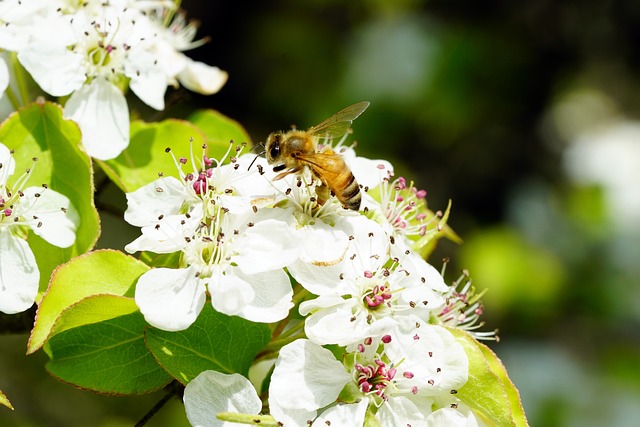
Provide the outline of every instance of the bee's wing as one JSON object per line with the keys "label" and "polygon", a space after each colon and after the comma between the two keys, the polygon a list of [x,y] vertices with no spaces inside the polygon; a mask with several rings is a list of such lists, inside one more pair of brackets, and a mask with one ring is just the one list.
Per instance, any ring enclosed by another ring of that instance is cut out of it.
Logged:
{"label": "bee's wing", "polygon": [[332,176],[340,174],[346,166],[343,158],[340,154],[336,153],[332,150],[329,149],[323,152],[316,152],[301,154],[297,156],[298,160],[310,167],[317,175],[322,176],[330,175]]}
{"label": "bee's wing", "polygon": [[310,128],[308,132],[315,136],[331,138],[338,138],[346,134],[350,126],[355,119],[363,113],[370,104],[368,101],[364,101],[352,105],[343,109],[321,123]]}

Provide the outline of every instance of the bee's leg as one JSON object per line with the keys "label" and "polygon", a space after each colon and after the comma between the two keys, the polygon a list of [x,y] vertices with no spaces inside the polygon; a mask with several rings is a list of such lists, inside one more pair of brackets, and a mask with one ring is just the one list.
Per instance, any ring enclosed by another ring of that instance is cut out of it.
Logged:
{"label": "bee's leg", "polygon": [[292,168],[290,169],[289,169],[280,173],[273,178],[274,181],[279,180],[292,173],[300,172],[301,168]]}
{"label": "bee's leg", "polygon": [[324,205],[327,200],[331,197],[331,193],[328,187],[324,184],[321,185],[316,187],[317,201],[319,205]]}

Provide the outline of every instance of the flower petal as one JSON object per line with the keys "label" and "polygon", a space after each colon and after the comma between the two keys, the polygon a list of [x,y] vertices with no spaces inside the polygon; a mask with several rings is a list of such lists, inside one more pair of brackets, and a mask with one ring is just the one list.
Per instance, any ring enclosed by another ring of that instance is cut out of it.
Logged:
{"label": "flower petal", "polygon": [[5,187],[8,179],[15,171],[15,161],[10,151],[4,144],[0,143],[0,165],[3,165],[0,169],[0,187]]}
{"label": "flower petal", "polygon": [[251,383],[246,378],[239,374],[225,374],[210,370],[201,373],[185,387],[183,399],[188,420],[194,427],[224,427],[238,424],[225,422],[215,418],[219,412],[229,412],[251,414],[258,414],[262,408],[262,403]]}
{"label": "flower petal", "polygon": [[238,253],[233,259],[244,274],[255,274],[282,268],[294,262],[299,257],[299,249],[297,236],[293,228],[281,221],[270,219],[259,222],[246,230],[232,242]]}
{"label": "flower petal", "polygon": [[427,427],[438,427],[442,426],[451,427],[477,427],[478,423],[472,412],[469,412],[466,416],[457,410],[449,408],[441,408],[430,414],[427,418]]}
{"label": "flower petal", "polygon": [[207,281],[209,292],[211,296],[211,301],[213,306],[218,312],[229,315],[238,315],[247,304],[254,299],[255,293],[251,285],[234,274],[234,269],[230,269],[231,271],[224,272],[221,268],[216,268],[214,273]]}
{"label": "flower petal", "polygon": [[132,60],[125,62],[125,75],[130,78],[130,88],[141,100],[151,107],[157,110],[163,110],[165,107],[164,97],[168,83],[168,79],[164,71],[158,63],[156,56],[142,48],[138,48],[130,52],[128,56]]}
{"label": "flower petal", "polygon": [[53,96],[65,96],[80,88],[86,80],[85,69],[82,64],[83,59],[81,55],[70,50],[64,45],[53,45],[49,43],[33,43],[28,45],[18,53],[18,58],[20,62],[42,89],[49,94]]}
{"label": "flower petal", "polygon": [[[389,425],[400,426],[408,425],[415,426],[425,426],[425,417],[427,417],[431,407],[430,402],[423,398],[419,403],[408,397],[402,396],[395,396],[382,405],[377,413],[377,416],[381,425],[385,426]],[[448,424],[443,424],[442,427],[448,426]]]}
{"label": "flower petal", "polygon": [[128,107],[124,95],[117,87],[103,78],[96,78],[89,85],[84,85],[71,96],[65,105],[64,112],[65,117],[76,121],[81,129],[84,147],[88,154],[100,160],[108,160],[116,157],[129,145],[129,116]]}
{"label": "flower petal", "polygon": [[24,195],[17,206],[15,214],[19,216],[24,216],[30,227],[35,233],[51,244],[61,248],[66,248],[74,244],[76,237],[76,230],[80,222],[79,214],[66,196],[51,189],[45,189],[38,187],[30,187],[23,190]]}
{"label": "flower petal", "polygon": [[0,225],[0,311],[7,314],[12,314],[24,311],[33,305],[37,294],[40,275],[35,258],[27,242],[14,236],[8,227]]}
{"label": "flower petal", "polygon": [[[386,352],[391,360],[404,360],[401,368],[414,374],[411,386],[417,385],[419,396],[432,396],[443,393],[445,394],[464,385],[468,378],[468,359],[464,350],[449,331],[439,326],[428,324],[414,316],[409,316],[398,322],[390,333],[392,340],[391,344],[386,346]],[[397,387],[401,387],[400,382]]]}
{"label": "flower petal", "polygon": [[328,295],[319,297],[313,300],[303,302],[300,306],[300,312],[303,316],[310,311],[315,310],[305,321],[305,332],[309,339],[320,345],[333,344],[344,346],[360,341],[367,337],[381,335],[395,324],[394,319],[385,316],[380,319],[371,321],[364,315],[354,316],[355,306],[360,303],[353,298],[344,299],[339,296]]}
{"label": "flower petal", "polygon": [[148,323],[160,329],[168,331],[177,331],[187,329],[195,320],[202,309],[206,300],[205,287],[204,282],[196,276],[197,270],[193,267],[183,269],[176,269],[158,268],[149,270],[138,279],[135,292],[135,301]]}
{"label": "flower petal", "polygon": [[9,76],[9,71],[5,60],[4,57],[0,57],[0,98],[2,97],[9,84],[10,79]]}
{"label": "flower petal", "polygon": [[130,193],[126,193],[127,205],[127,209],[124,214],[124,218],[129,224],[141,227],[155,223],[160,215],[167,215],[178,214],[182,205],[186,199],[185,188],[184,184],[174,177],[162,177]]}
{"label": "flower petal", "polygon": [[237,273],[240,278],[245,280],[253,286],[254,293],[254,297],[250,303],[245,306],[239,311],[238,315],[248,320],[256,322],[269,323],[276,322],[285,318],[293,306],[293,293],[289,278],[282,269],[250,275],[245,275],[241,272]]}
{"label": "flower petal", "polygon": [[312,226],[306,226],[299,229],[297,239],[301,245],[301,250],[300,257],[302,261],[318,265],[333,265],[342,261],[349,245],[349,235],[342,229],[328,225],[322,222],[317,222]]}
{"label": "flower petal", "polygon": [[219,91],[226,82],[228,78],[228,73],[216,67],[212,66],[186,58],[185,68],[179,73],[177,77],[180,83],[189,90],[206,95],[210,95]]}
{"label": "flower petal", "polygon": [[352,379],[343,366],[330,351],[308,340],[300,339],[282,348],[275,366],[269,389],[269,404],[273,417],[285,425],[305,425],[306,421],[315,417],[316,410],[335,402],[342,388]]}
{"label": "flower petal", "polygon": [[359,402],[352,404],[340,404],[331,407],[326,410],[315,419],[312,425],[316,427],[337,426],[363,426],[364,424],[366,411],[369,403],[369,399],[364,399]]}

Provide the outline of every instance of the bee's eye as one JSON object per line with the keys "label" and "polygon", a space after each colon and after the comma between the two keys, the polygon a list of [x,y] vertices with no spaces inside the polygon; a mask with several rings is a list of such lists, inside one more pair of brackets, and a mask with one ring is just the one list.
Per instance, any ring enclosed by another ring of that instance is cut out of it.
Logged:
{"label": "bee's eye", "polygon": [[272,159],[277,159],[279,155],[280,151],[280,147],[279,140],[281,138],[276,137],[270,149],[269,154]]}

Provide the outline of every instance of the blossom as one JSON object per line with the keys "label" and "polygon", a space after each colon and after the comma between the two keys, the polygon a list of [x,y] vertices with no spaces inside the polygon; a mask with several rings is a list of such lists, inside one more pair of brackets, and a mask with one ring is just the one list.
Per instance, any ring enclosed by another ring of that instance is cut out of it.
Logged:
{"label": "blossom", "polygon": [[467,271],[465,270],[449,288],[445,295],[446,304],[437,310],[433,319],[434,323],[464,330],[478,340],[492,340],[499,341],[498,331],[480,331],[479,329],[483,327],[485,323],[479,319],[485,310],[481,300],[484,291],[477,294]]}
{"label": "blossom", "polygon": [[[167,330],[183,330],[194,322],[205,302],[207,289],[214,308],[221,313],[239,316],[255,322],[274,322],[285,318],[292,305],[292,291],[288,276],[282,268],[298,257],[297,244],[291,229],[280,221],[270,218],[270,209],[259,209],[253,201],[265,198],[264,194],[250,196],[243,193],[251,187],[261,191],[263,179],[256,170],[239,167],[241,163],[248,164],[246,157],[238,159],[232,155],[230,164],[221,164],[229,156],[229,152],[219,161],[203,156],[201,165],[192,164],[194,171],[186,173],[180,169],[181,180],[171,177],[163,177],[127,195],[128,205],[125,218],[129,223],[142,227],[142,235],[124,248],[130,253],[145,250],[161,253],[181,252],[181,269],[158,268],[148,271],[139,278],[136,288],[135,300],[147,321],[156,327]],[[180,159],[175,162],[181,167],[188,163],[187,159]],[[247,185],[247,181],[256,181],[256,186]]]}
{"label": "blossom", "polygon": [[405,264],[406,257],[391,259],[389,240],[379,224],[361,217],[360,226],[355,230],[344,260],[335,266],[298,266],[290,269],[291,273],[306,288],[319,295],[316,299],[303,302],[300,306],[300,314],[309,315],[305,320],[305,333],[315,343],[346,345],[363,339],[368,336],[375,336],[390,328],[403,317],[416,315],[426,321],[432,312],[444,304],[443,293],[449,289],[435,269],[423,260],[421,266],[413,262]]}
{"label": "blossom", "polygon": [[25,238],[28,229],[52,245],[63,248],[71,246],[75,240],[79,217],[75,209],[67,197],[45,186],[23,188],[30,174],[30,169],[9,187],[9,180],[15,169],[15,162],[11,152],[4,144],[0,145],[0,311],[9,314],[21,312],[29,308],[34,302],[37,295],[40,276],[35,257]]}
{"label": "blossom", "polygon": [[[157,46],[171,46],[167,35],[171,31],[152,18],[154,6],[172,7],[173,2],[161,1],[144,2],[127,0],[104,2],[94,0],[87,2],[54,1],[48,2],[12,2],[6,6],[7,24],[0,31],[0,47],[17,52],[19,61],[43,90],[53,96],[70,96],[64,108],[65,117],[72,119],[78,123],[83,133],[83,144],[90,155],[104,161],[116,157],[129,145],[129,112],[124,93],[128,87],[147,105],[157,110],[165,109],[164,96],[168,85],[183,81],[191,88],[209,94],[217,92],[226,80],[226,73],[200,63],[195,64],[174,48],[161,49]],[[173,52],[172,56],[167,55],[167,51]],[[21,3],[31,3],[28,7]]]}
{"label": "blossom", "polygon": [[187,384],[184,393],[183,399],[188,420],[195,427],[219,427],[228,426],[234,424],[221,421],[215,416],[221,412],[232,412],[252,414],[258,414],[262,407],[261,401],[251,383],[240,374],[226,374],[209,370],[201,373]]}
{"label": "blossom", "polygon": [[[198,26],[195,21],[188,21],[184,12],[180,10],[176,11],[172,8],[158,8],[150,16],[151,21],[158,33],[158,37],[154,39],[155,43],[153,47],[163,65],[168,72],[170,83],[177,87],[178,82],[189,90],[208,95],[218,92],[227,80],[228,74],[219,68],[191,59],[181,52],[192,49],[206,43],[207,39],[194,40]],[[169,21],[168,26],[164,23]]]}
{"label": "blossom", "polygon": [[414,331],[403,327],[392,329],[389,334],[380,337],[370,338],[347,348],[347,352],[339,362],[330,351],[308,340],[298,340],[282,348],[275,366],[269,389],[269,402],[271,413],[275,419],[286,425],[304,425],[309,420],[315,425],[363,425],[366,412],[371,411],[382,425],[423,425],[432,411],[432,402],[435,397],[446,395],[465,384],[468,374],[468,362],[465,352],[449,332],[438,326],[431,326],[415,318]]}

